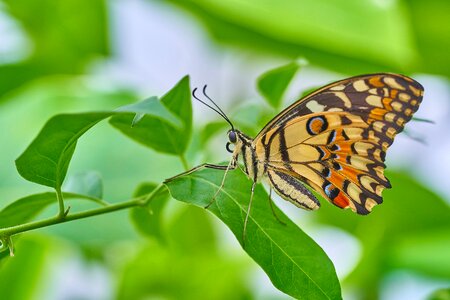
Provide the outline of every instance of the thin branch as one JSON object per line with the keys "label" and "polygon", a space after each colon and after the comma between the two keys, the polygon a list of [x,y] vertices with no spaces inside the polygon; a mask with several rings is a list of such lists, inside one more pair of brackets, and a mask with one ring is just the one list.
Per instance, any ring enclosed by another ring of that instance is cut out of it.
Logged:
{"label": "thin branch", "polygon": [[0,237],[2,238],[6,237],[8,238],[14,235],[25,232],[49,226],[94,216],[139,206],[145,206],[148,202],[164,185],[160,184],[148,195],[127,201],[98,208],[77,213],[68,214],[62,218],[58,213],[58,215],[50,218],[37,221],[18,225],[0,229]]}
{"label": "thin branch", "polygon": [[67,215],[68,211],[66,212],[64,205],[64,198],[62,194],[61,187],[57,187],[56,189],[55,187],[56,193],[56,195],[58,202],[59,207],[58,218],[63,219]]}

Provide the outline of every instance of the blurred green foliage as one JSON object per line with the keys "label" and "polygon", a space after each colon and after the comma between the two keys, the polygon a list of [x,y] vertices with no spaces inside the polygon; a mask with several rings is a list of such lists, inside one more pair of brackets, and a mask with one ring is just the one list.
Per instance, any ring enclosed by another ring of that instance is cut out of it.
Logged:
{"label": "blurred green foliage", "polygon": [[63,2],[48,0],[39,1],[27,0],[3,0],[9,13],[18,20],[30,39],[33,46],[32,53],[27,60],[12,65],[0,65],[1,82],[0,87],[0,95],[19,87],[27,81],[54,74],[83,74],[87,61],[109,54],[108,33],[106,9],[106,4],[104,0],[68,0]]}
{"label": "blurred green foliage", "polygon": [[349,284],[356,286],[363,291],[365,299],[379,299],[378,291],[381,279],[394,269],[407,269],[427,275],[444,278],[450,278],[450,256],[448,251],[450,231],[450,206],[438,196],[417,182],[413,180],[405,173],[391,173],[387,174],[393,187],[383,194],[383,204],[367,216],[362,218],[349,211],[338,213],[328,206],[322,208],[318,217],[321,223],[339,227],[357,237],[363,246],[363,253],[359,264],[346,279]]}
{"label": "blurred green foliage", "polygon": [[450,23],[446,21],[450,10],[450,2],[445,0],[422,1],[418,0],[390,1],[360,1],[318,0],[314,1],[302,0],[263,1],[257,0],[221,1],[211,0],[168,0],[173,3],[191,12],[201,20],[214,38],[220,42],[244,47],[253,51],[271,53],[290,57],[294,59],[299,56],[304,57],[313,64],[343,73],[352,74],[386,71],[407,73],[420,72],[450,76],[450,58],[447,51],[450,46]]}
{"label": "blurred green foliage", "polygon": [[[218,226],[203,209],[174,203],[163,193],[147,207],[97,217],[41,230],[40,235],[28,233],[17,238],[15,257],[10,259],[8,250],[0,252],[0,289],[5,299],[40,299],[50,295],[58,278],[52,277],[52,271],[60,261],[82,260],[84,264],[96,263],[102,266],[117,284],[114,294],[118,299],[175,298],[253,299],[257,293],[249,281],[254,264],[239,252],[227,252],[216,230]],[[169,0],[202,21],[214,39],[225,45],[233,45],[259,55],[278,55],[292,60],[303,56],[313,65],[348,74],[388,71],[411,73],[419,72],[450,76],[450,24],[448,20],[450,2],[445,0],[421,1],[324,1],[242,1]],[[109,2],[101,0],[34,1],[26,0],[3,0],[1,8],[17,21],[31,43],[30,56],[23,61],[0,65],[0,126],[5,133],[0,138],[2,147],[0,181],[1,202],[0,223],[4,227],[55,215],[56,194],[35,185],[27,184],[16,175],[13,162],[51,116],[63,112],[104,111],[111,115],[114,108],[137,101],[136,92],[114,88],[105,90],[86,83],[81,77],[88,74],[91,63],[111,56],[110,43]],[[101,198],[114,202],[150,192],[156,186],[147,182],[160,182],[184,169],[181,159],[213,156],[209,146],[214,137],[225,134],[226,126],[222,121],[212,122],[200,129],[192,124],[189,78],[185,77],[159,101],[155,96],[151,102],[134,104],[134,113],[119,113],[109,120],[111,124],[148,148],[136,146],[129,138],[119,135],[106,124],[100,123],[82,136],[73,155],[70,151],[58,172],[65,176],[69,159],[73,157],[64,187],[66,199],[83,199],[69,202],[74,212],[101,206]],[[393,270],[406,270],[440,280],[450,281],[449,206],[443,199],[415,180],[406,171],[389,174],[394,188],[384,193],[385,203],[364,219],[347,211],[340,211],[325,203],[312,219],[313,226],[335,226],[351,234],[361,242],[362,256],[356,267],[341,283],[344,289],[356,289],[361,299],[376,299],[379,295],[380,282]],[[262,75],[257,86],[268,102],[246,103],[234,108],[230,115],[239,128],[253,136],[279,109],[284,91],[295,71],[285,66]],[[148,127],[164,129],[167,135],[177,138],[160,147],[161,141],[168,142],[158,134],[149,134]],[[429,299],[448,299],[448,290],[439,290]],[[248,189],[237,173],[233,175],[244,188],[239,193],[247,193]],[[23,164],[26,169],[38,165],[28,162]],[[263,219],[273,224],[273,215]],[[138,191],[134,191],[139,182],[144,182]],[[297,240],[295,251],[302,251]],[[262,198],[257,205],[267,205]],[[99,173],[84,173],[93,169]],[[257,253],[266,249],[251,249]],[[336,292],[337,286],[327,288]],[[38,167],[37,172],[47,171]]]}

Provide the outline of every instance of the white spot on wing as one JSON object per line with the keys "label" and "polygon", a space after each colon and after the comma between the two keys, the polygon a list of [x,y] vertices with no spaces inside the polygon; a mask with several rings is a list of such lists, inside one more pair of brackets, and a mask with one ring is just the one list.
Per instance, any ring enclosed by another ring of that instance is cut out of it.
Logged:
{"label": "white spot on wing", "polygon": [[309,101],[306,105],[306,107],[310,110],[315,113],[316,112],[321,112],[325,110],[325,105],[320,104],[315,100],[311,100],[313,101]]}

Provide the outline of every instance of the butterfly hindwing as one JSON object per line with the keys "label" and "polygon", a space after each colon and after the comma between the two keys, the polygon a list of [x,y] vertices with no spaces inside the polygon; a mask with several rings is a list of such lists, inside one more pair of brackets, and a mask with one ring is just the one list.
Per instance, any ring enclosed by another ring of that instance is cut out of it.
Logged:
{"label": "butterfly hindwing", "polygon": [[384,175],[386,149],[391,145],[396,134],[402,131],[404,126],[412,117],[422,99],[423,89],[418,83],[407,77],[393,74],[376,74],[356,77],[334,83],[296,102],[271,121],[253,141],[259,157],[265,162],[268,173],[281,172],[306,183],[334,204],[342,208],[350,207],[353,211],[363,215],[369,213],[373,206],[382,202],[381,192],[386,188],[390,188],[390,183]]}

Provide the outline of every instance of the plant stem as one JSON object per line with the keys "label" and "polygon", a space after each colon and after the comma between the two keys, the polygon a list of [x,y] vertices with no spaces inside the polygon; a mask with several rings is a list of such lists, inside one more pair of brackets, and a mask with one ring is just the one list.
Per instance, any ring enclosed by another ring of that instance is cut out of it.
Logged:
{"label": "plant stem", "polygon": [[78,213],[71,214],[66,216],[62,219],[58,214],[58,216],[34,222],[27,223],[5,228],[0,230],[0,236],[9,236],[28,231],[36,229],[66,222],[79,219],[85,218],[110,212],[132,207],[141,205],[141,199],[137,200],[132,200],[99,208],[86,211]]}
{"label": "plant stem", "polygon": [[10,237],[13,235],[53,225],[90,217],[107,213],[129,208],[138,206],[142,206],[146,205],[151,198],[161,189],[163,185],[159,184],[148,196],[138,198],[115,204],[110,205],[103,207],[72,214],[68,214],[62,217],[58,214],[57,216],[37,221],[5,228],[0,229],[0,238],[5,237]]}
{"label": "plant stem", "polygon": [[61,187],[57,187],[56,189],[55,187],[56,192],[56,196],[58,201],[59,207],[58,217],[62,219],[65,217],[66,213],[65,214],[64,200],[61,189]]}

